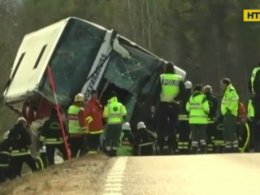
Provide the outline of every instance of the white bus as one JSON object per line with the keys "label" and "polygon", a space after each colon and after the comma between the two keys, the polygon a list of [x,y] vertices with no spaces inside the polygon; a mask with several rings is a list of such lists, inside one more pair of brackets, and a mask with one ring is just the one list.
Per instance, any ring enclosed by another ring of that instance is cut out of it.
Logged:
{"label": "white bus", "polygon": [[[24,103],[32,102],[36,110],[42,100],[54,104],[54,100],[47,73],[47,66],[51,67],[54,78],[57,91],[57,96],[59,104],[65,109],[72,103],[74,95],[81,91],[88,98],[92,89],[98,90],[100,99],[104,104],[110,91],[113,90],[117,92],[121,101],[126,104],[129,111],[129,119],[135,107],[136,103],[139,96],[150,97],[154,91],[154,86],[158,80],[161,68],[166,61],[120,35],[114,30],[109,30],[96,24],[74,17],[70,17],[26,35],[25,36],[18,50],[6,88],[4,92],[4,99],[6,104],[18,113],[22,113]],[[175,70],[185,78],[186,72],[175,65]],[[38,115],[38,118],[44,117],[48,111]],[[38,109],[39,113],[43,111]],[[45,105],[43,108],[48,109]]]}

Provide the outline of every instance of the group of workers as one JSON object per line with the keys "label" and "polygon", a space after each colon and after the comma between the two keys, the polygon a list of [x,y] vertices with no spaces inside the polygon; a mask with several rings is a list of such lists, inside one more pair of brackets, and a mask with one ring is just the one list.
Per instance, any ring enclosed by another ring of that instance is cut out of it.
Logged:
{"label": "group of workers", "polygon": [[[85,99],[84,95],[80,93],[75,96],[74,103],[68,108],[66,120],[61,114],[58,106],[52,109],[49,117],[38,130],[39,136],[38,142],[39,154],[37,158],[31,156],[31,133],[28,126],[27,121],[24,117],[19,117],[16,125],[9,131],[5,133],[4,138],[0,145],[0,181],[14,178],[21,175],[23,161],[27,163],[33,172],[51,165],[55,164],[55,154],[58,149],[64,160],[81,156],[85,154],[94,154],[102,151],[110,156],[133,155],[178,154],[220,152],[239,152],[239,135],[237,130],[237,126],[241,113],[241,108],[238,94],[230,79],[225,78],[220,81],[221,87],[223,91],[223,95],[220,103],[218,103],[218,99],[214,96],[210,85],[203,86],[199,84],[193,87],[190,81],[184,82],[181,76],[175,73],[173,64],[169,63],[165,65],[165,68],[158,81],[158,91],[154,94],[157,95],[159,104],[152,104],[149,113],[141,113],[142,115],[153,114],[153,125],[149,126],[150,121],[141,120],[135,124],[131,124],[125,120],[127,113],[127,109],[118,99],[117,94],[112,91],[106,105],[103,107],[98,99],[98,95],[96,90],[92,90],[90,99],[85,103]],[[260,152],[260,124],[259,103],[260,91],[259,87],[260,69],[260,62],[259,66],[254,69],[252,75],[250,82],[250,89],[252,96],[248,104],[248,116],[246,116],[251,124],[254,139],[251,144],[256,152]],[[218,105],[220,105],[220,117],[217,116]],[[245,123],[244,119],[241,119],[242,123]]]}

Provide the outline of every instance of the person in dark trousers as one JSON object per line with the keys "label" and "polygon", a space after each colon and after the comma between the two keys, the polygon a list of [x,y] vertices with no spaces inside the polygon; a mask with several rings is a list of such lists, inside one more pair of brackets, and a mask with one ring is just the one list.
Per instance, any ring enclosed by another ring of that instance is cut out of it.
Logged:
{"label": "person in dark trousers", "polygon": [[163,74],[160,74],[160,83],[157,90],[160,95],[160,104],[158,110],[158,126],[157,130],[158,134],[158,144],[160,149],[160,153],[170,153],[168,154],[174,153],[177,148],[176,131],[178,121],[179,109],[179,102],[185,90],[184,82],[181,76],[175,73],[174,67],[172,63],[167,63]]}
{"label": "person in dark trousers", "polygon": [[[55,163],[54,161],[55,149],[58,149],[63,155],[63,159],[66,160],[67,158],[67,154],[65,145],[64,140],[62,135],[62,131],[59,122],[59,120],[56,109],[55,108],[51,110],[51,114],[49,119],[45,122],[40,133],[40,140],[46,147],[46,148],[48,163],[49,166],[54,164]],[[68,133],[66,129],[65,134],[67,141],[68,139]],[[64,122],[62,126],[66,127]]]}
{"label": "person in dark trousers", "polygon": [[111,92],[111,98],[109,99],[107,104],[104,109],[103,113],[103,117],[106,119],[107,125],[106,133],[105,138],[106,152],[107,152],[109,156],[116,156],[117,152],[117,149],[119,145],[119,140],[121,133],[121,128],[124,121],[124,117],[126,116],[127,112],[127,111],[124,105],[120,102],[119,102],[115,92],[113,92],[115,91]]}
{"label": "person in dark trousers", "polygon": [[11,163],[12,171],[12,176],[10,177],[14,178],[18,176],[21,176],[22,165],[25,161],[32,170],[33,171],[37,171],[36,164],[30,153],[31,138],[29,133],[26,127],[27,127],[27,123],[25,118],[24,117],[20,117],[19,119],[18,117],[17,123],[10,131],[9,135],[8,136],[8,141],[10,144],[11,153],[12,157]]}
{"label": "person in dark trousers", "polygon": [[10,146],[8,142],[7,137],[5,139],[5,136],[3,140],[0,144],[0,183],[5,181],[11,178],[11,154],[9,150]]}
{"label": "person in dark trousers", "polygon": [[253,148],[255,152],[260,152],[260,101],[258,101],[256,97],[254,97],[250,99],[248,105],[248,116],[251,126],[251,127],[253,130]]}
{"label": "person in dark trousers", "polygon": [[206,130],[207,130],[208,119],[209,109],[209,104],[207,99],[204,93],[203,94],[203,89],[202,85],[196,85],[194,88],[193,93],[190,98],[186,105],[186,109],[189,113],[189,122],[191,130],[191,135],[192,145],[191,143],[192,149],[192,153],[195,154],[198,152],[201,153],[206,153],[206,148],[207,134]]}
{"label": "person in dark trousers", "polygon": [[185,92],[182,99],[181,104],[180,112],[179,116],[178,131],[179,136],[178,143],[178,153],[181,154],[187,154],[189,153],[190,143],[190,131],[189,122],[188,113],[186,110],[186,105],[191,95],[192,91],[192,83],[189,81],[185,81]]}
{"label": "person in dark trousers", "polygon": [[207,152],[210,153],[214,153],[215,150],[214,143],[216,131],[216,124],[217,116],[218,102],[217,98],[212,94],[212,87],[209,85],[205,85],[203,91],[204,89],[204,94],[205,94],[209,104],[209,116],[208,114],[209,119],[207,127]]}
{"label": "person in dark trousers", "polygon": [[153,155],[154,153],[154,145],[156,140],[156,136],[150,131],[146,128],[146,126],[144,122],[141,121],[137,123],[137,130],[135,138],[135,142],[137,151],[134,153],[137,153],[137,155],[142,156],[149,155]]}
{"label": "person in dark trousers", "polygon": [[88,129],[87,143],[89,152],[87,153],[92,154],[90,153],[94,154],[101,150],[101,146],[100,141],[100,137],[103,132],[104,127],[103,122],[103,117],[102,115],[103,111],[103,107],[98,99],[98,95],[96,90],[92,90],[91,95],[91,97],[87,104],[87,105],[84,111],[85,119],[87,123]]}
{"label": "person in dark trousers", "polygon": [[238,152],[238,139],[236,131],[237,130],[236,125],[238,113],[239,101],[239,97],[229,78],[225,78],[221,80],[220,84],[224,94],[221,103],[221,113],[223,116],[223,134],[225,145],[225,152],[229,153],[232,152]]}

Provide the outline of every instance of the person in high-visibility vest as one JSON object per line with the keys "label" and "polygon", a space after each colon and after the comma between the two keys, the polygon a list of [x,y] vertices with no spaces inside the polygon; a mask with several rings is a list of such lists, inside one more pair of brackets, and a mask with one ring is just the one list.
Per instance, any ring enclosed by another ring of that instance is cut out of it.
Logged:
{"label": "person in high-visibility vest", "polygon": [[213,90],[211,86],[210,85],[206,85],[203,90],[205,95],[206,95],[209,105],[209,118],[207,128],[207,152],[210,153],[214,153],[215,149],[214,140],[215,142],[216,130],[217,112],[218,106],[218,102],[217,98],[213,95]]}
{"label": "person in high-visibility vest", "polygon": [[[48,161],[48,165],[53,165],[54,163],[55,148],[56,149],[58,149],[63,155],[63,159],[66,160],[67,158],[66,148],[64,142],[61,129],[59,122],[59,120],[56,109],[52,109],[50,117],[44,124],[41,130],[40,135],[40,140],[46,147],[47,157]],[[65,131],[66,137],[66,139],[68,139],[68,135],[67,131]],[[64,122],[64,125],[62,126],[66,127]]]}
{"label": "person in high-visibility vest", "polygon": [[117,150],[117,156],[131,156],[133,155],[133,151],[134,141],[135,141],[133,133],[131,131],[131,127],[129,122],[125,122],[122,126],[122,130],[120,138],[120,142],[119,146]]}
{"label": "person in high-visibility vest", "polygon": [[254,97],[250,99],[248,105],[248,117],[251,123],[251,127],[253,130],[253,137],[252,144],[255,152],[260,152],[260,101],[256,101],[258,100]]}
{"label": "person in high-visibility vest", "polygon": [[106,120],[107,124],[105,139],[106,150],[110,156],[116,156],[117,150],[117,148],[119,144],[119,140],[121,132],[121,127],[124,121],[124,117],[126,116],[127,112],[127,111],[124,105],[118,101],[118,99],[115,93],[116,92],[112,92],[111,97],[108,101],[108,103],[105,107],[103,112],[103,116]]}
{"label": "person in high-visibility vest", "polygon": [[191,130],[191,141],[192,141],[191,145],[192,149],[192,153],[196,154],[197,153],[206,153],[207,128],[208,120],[209,108],[209,104],[207,98],[203,92],[203,86],[201,85],[196,85],[194,88],[193,93],[190,98],[186,105],[186,109],[189,113],[189,122]]}
{"label": "person in high-visibility vest", "polygon": [[179,102],[180,98],[185,90],[184,82],[181,76],[175,73],[174,67],[172,63],[167,63],[164,73],[160,75],[160,104],[158,114],[159,119],[158,122],[158,143],[161,153],[174,153],[177,148],[176,131],[178,121],[179,109]]}
{"label": "person in high-visibility vest", "polygon": [[191,151],[189,151],[190,147],[190,131],[188,114],[186,110],[186,105],[189,100],[190,97],[192,92],[192,82],[190,81],[185,81],[185,92],[182,99],[180,111],[179,115],[178,132],[178,153],[181,154],[187,154]]}
{"label": "person in high-visibility vest", "polygon": [[84,114],[84,110],[83,106],[84,106],[85,99],[83,94],[79,93],[74,98],[74,102],[69,108],[67,112],[68,118],[68,127],[70,140],[71,148],[71,157],[76,157],[80,154],[82,154],[82,150],[84,150],[83,145],[83,137],[87,132],[86,122],[85,119]]}
{"label": "person in high-visibility vest", "polygon": [[236,91],[229,78],[225,78],[221,80],[221,87],[224,93],[223,96],[221,103],[221,113],[223,116],[223,134],[225,145],[225,152],[229,153],[230,152],[238,152],[238,139],[236,131],[236,125],[238,113],[239,97]]}
{"label": "person in high-visibility vest", "polygon": [[252,71],[251,76],[249,82],[249,91],[250,91],[252,95],[258,95],[256,96],[260,97],[260,61],[259,59],[258,66],[255,67]]}
{"label": "person in high-visibility vest", "polygon": [[19,119],[18,117],[17,124],[10,131],[9,135],[8,136],[8,141],[10,145],[11,151],[12,161],[11,159],[12,176],[10,177],[14,178],[21,175],[22,166],[24,162],[28,164],[28,166],[33,170],[31,171],[35,171],[37,170],[35,161],[34,160],[31,155],[30,148],[31,142],[31,138],[29,133],[26,127],[27,127],[27,122],[25,118],[24,117],[20,117]]}
{"label": "person in high-visibility vest", "polygon": [[85,118],[88,128],[88,134],[87,138],[88,152],[90,154],[94,154],[101,150],[101,146],[100,141],[100,137],[103,132],[104,127],[103,122],[103,117],[102,115],[103,111],[103,107],[98,99],[98,95],[96,90],[92,90],[91,95],[91,97],[86,106],[84,112]]}

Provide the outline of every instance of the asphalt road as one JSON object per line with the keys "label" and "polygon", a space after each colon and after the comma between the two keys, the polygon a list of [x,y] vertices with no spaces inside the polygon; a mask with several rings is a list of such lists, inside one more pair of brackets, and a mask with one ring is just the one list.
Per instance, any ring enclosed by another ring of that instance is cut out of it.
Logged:
{"label": "asphalt road", "polygon": [[106,180],[103,194],[107,195],[110,194],[118,195],[122,194],[129,195],[145,195],[149,194],[162,195],[230,195],[260,195],[260,154],[222,154],[220,155],[199,155],[177,156],[133,157],[123,157],[115,159],[115,162],[108,174]]}
{"label": "asphalt road", "polygon": [[109,158],[103,155],[88,155],[79,159],[75,159],[56,166],[51,167],[41,172],[25,175],[21,178],[0,185],[0,195],[10,194],[29,195],[33,195],[37,194],[46,195],[76,195],[80,194],[93,195],[185,195],[260,195],[260,154],[221,154],[217,155],[197,155],[175,156],[128,157],[121,157]]}

